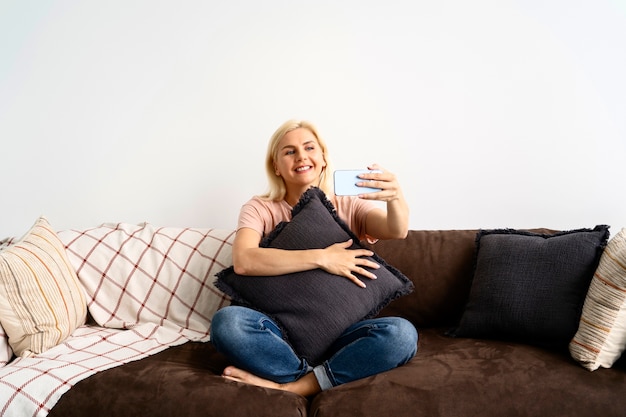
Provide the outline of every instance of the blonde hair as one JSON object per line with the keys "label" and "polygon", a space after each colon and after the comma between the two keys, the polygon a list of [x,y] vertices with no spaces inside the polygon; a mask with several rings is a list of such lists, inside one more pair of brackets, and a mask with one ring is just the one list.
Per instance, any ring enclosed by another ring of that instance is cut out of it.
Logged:
{"label": "blonde hair", "polygon": [[260,196],[270,200],[279,201],[284,199],[286,192],[286,187],[284,181],[280,176],[276,175],[275,168],[275,162],[278,156],[279,148],[279,143],[286,134],[298,128],[304,128],[310,131],[315,137],[321,149],[326,165],[321,172],[318,187],[328,195],[332,192],[331,179],[327,172],[330,172],[329,165],[328,150],[326,144],[319,134],[316,127],[312,123],[302,120],[294,120],[293,119],[285,122],[277,129],[271,137],[267,149],[265,165],[269,188],[268,192]]}

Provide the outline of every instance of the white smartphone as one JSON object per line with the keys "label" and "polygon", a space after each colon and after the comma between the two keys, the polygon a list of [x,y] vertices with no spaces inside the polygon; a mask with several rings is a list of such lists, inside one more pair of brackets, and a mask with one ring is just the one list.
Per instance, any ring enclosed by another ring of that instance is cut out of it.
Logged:
{"label": "white smartphone", "polygon": [[335,194],[339,196],[351,196],[379,191],[382,189],[367,187],[357,186],[356,183],[366,181],[357,176],[364,173],[380,173],[380,170],[373,170],[361,169],[359,170],[338,170],[334,171],[334,186]]}

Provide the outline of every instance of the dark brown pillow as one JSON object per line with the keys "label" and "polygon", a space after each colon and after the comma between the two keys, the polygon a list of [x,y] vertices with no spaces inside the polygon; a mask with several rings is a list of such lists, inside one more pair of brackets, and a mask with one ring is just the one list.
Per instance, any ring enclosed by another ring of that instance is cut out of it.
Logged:
{"label": "dark brown pillow", "polygon": [[[219,273],[216,286],[232,298],[235,303],[253,308],[270,316],[281,326],[287,340],[298,354],[314,365],[322,362],[329,347],[348,327],[358,321],[373,317],[391,301],[412,291],[413,283],[399,271],[374,254],[370,259],[382,266],[372,272],[377,276],[376,280],[360,277],[367,284],[367,288],[360,288],[351,281],[319,269],[276,276],[240,276],[230,267]],[[343,221],[339,219],[333,206],[320,189],[311,187],[302,197],[292,212],[292,221],[280,223],[272,233],[261,242],[260,246],[290,250],[319,249],[350,239],[354,242],[350,249],[362,248],[358,239]]]}

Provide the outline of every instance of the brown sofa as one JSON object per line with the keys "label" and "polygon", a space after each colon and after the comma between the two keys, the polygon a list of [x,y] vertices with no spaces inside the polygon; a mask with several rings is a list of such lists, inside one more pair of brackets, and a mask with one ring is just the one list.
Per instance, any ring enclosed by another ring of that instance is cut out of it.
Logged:
{"label": "brown sofa", "polygon": [[590,373],[572,358],[566,349],[549,349],[528,344],[488,339],[449,337],[446,332],[457,324],[462,314],[471,288],[476,248],[476,230],[450,230],[446,231],[411,231],[405,240],[379,242],[372,247],[381,257],[407,275],[415,283],[415,292],[388,305],[381,314],[402,316],[413,322],[419,331],[419,349],[416,357],[406,365],[388,372],[331,389],[309,398],[279,391],[249,386],[225,380],[219,374],[229,362],[214,350],[210,343],[189,342],[141,360],[98,373],[80,382],[62,397],[48,415],[57,417],[138,416],[315,416],[319,417],[338,416],[442,416],[449,417],[472,416],[622,416],[626,414],[626,361],[620,360],[610,369],[600,369]]}

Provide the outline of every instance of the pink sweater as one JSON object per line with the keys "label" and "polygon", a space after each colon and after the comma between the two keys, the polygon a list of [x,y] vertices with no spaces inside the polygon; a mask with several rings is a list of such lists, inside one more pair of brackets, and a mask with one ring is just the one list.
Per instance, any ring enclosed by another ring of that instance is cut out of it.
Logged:
{"label": "pink sweater", "polygon": [[[250,228],[257,231],[263,236],[267,235],[282,221],[290,221],[292,208],[286,201],[272,201],[255,196],[242,206],[238,221],[237,230],[244,227]],[[328,199],[333,203],[338,215],[360,239],[366,239],[365,226],[367,214],[373,209],[378,208],[374,202],[350,196],[333,196]]]}

